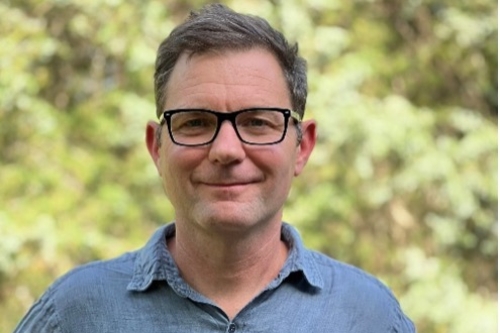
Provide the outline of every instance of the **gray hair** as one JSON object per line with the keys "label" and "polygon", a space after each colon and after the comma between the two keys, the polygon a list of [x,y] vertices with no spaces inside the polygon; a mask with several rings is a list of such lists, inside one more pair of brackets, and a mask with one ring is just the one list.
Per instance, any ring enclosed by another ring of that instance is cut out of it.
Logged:
{"label": "gray hair", "polygon": [[172,71],[179,57],[185,52],[189,55],[206,53],[212,51],[235,50],[246,50],[256,47],[263,47],[272,53],[281,65],[289,89],[293,110],[300,114],[301,118],[304,114],[307,96],[307,70],[306,61],[298,55],[298,43],[291,45],[280,32],[270,26],[268,22],[260,17],[238,13],[221,4],[211,4],[205,6],[198,12],[191,12],[187,20],[175,28],[167,38],[163,40],[158,49],[155,67],[154,84],[157,116],[160,117],[166,100],[166,87]]}

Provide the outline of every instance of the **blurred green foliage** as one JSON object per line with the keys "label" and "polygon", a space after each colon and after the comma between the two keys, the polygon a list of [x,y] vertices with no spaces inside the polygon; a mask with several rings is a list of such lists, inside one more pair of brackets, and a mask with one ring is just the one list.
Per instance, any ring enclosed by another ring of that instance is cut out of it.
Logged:
{"label": "blurred green foliage", "polygon": [[[308,59],[310,91],[306,116],[319,121],[318,145],[304,174],[296,180],[284,216],[299,228],[307,244],[340,260],[354,264],[382,278],[393,289],[421,333],[496,332],[497,324],[497,72],[497,3],[490,0],[409,0],[307,0],[223,0],[234,9],[263,16],[300,44],[301,53]],[[0,1],[0,227],[0,331],[9,332],[33,302],[54,279],[76,265],[92,260],[109,258],[142,245],[156,227],[172,219],[172,208],[164,196],[156,172],[143,144],[145,121],[155,118],[152,79],[155,52],[160,41],[193,9],[208,1],[40,0]]]}

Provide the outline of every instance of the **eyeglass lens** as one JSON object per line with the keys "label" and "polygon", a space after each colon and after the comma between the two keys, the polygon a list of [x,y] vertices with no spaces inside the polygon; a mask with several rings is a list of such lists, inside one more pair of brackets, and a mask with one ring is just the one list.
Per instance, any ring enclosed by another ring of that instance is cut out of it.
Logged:
{"label": "eyeglass lens", "polygon": [[[267,110],[250,110],[237,113],[233,123],[238,135],[242,141],[249,143],[260,144],[266,144],[278,142],[283,138],[286,129],[285,120],[285,116],[281,111]],[[170,128],[173,138],[177,143],[189,145],[195,145],[207,143],[213,140],[219,126],[219,120],[217,115],[211,112],[196,110],[191,111],[185,111],[172,114],[170,121]]]}

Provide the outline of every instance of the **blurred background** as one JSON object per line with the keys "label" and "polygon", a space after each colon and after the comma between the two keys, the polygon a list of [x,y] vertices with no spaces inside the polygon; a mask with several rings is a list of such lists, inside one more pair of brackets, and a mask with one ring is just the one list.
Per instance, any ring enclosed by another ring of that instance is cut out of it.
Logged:
{"label": "blurred background", "polygon": [[[299,229],[307,245],[338,259],[360,267],[382,279],[393,290],[420,333],[497,332],[497,197],[498,141],[497,128],[497,2],[492,0],[268,0],[221,1],[236,10],[263,16],[299,44],[302,55],[308,60],[310,89],[306,117],[319,121],[319,142],[303,175],[296,179],[284,217]],[[110,258],[141,246],[156,228],[172,219],[172,208],[165,198],[158,177],[143,143],[145,123],[155,116],[152,76],[156,49],[161,40],[194,9],[210,1],[84,0],[1,0],[0,5],[0,249],[0,332],[9,332],[50,283],[76,265],[93,260]]]}

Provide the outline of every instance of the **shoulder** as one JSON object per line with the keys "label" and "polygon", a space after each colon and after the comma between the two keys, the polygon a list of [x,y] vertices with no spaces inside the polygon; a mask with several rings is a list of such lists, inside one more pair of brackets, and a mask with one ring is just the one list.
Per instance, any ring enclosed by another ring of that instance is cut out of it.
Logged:
{"label": "shoulder", "polygon": [[395,300],[394,296],[387,286],[374,276],[367,272],[355,266],[336,260],[318,252],[310,250],[309,251],[311,258],[323,279],[325,289],[331,291],[340,288],[344,290],[347,288],[350,292],[363,292],[370,291],[371,293],[375,293],[380,297]]}
{"label": "shoulder", "polygon": [[75,293],[75,290],[84,290],[89,289],[94,290],[99,287],[106,288],[110,285],[124,285],[125,287],[132,277],[135,259],[137,254],[136,252],[130,252],[122,255],[116,258],[108,260],[91,262],[80,266],[73,269],[54,282],[54,284],[47,290],[55,296],[59,294],[63,295],[67,292]]}
{"label": "shoulder", "polygon": [[125,295],[127,285],[130,281],[133,271],[136,253],[132,252],[110,260],[92,262],[78,267],[70,271],[54,282],[36,302],[19,324],[15,332],[64,332],[68,326],[77,327],[86,325],[85,321],[91,313],[97,313],[111,299],[121,293]]}
{"label": "shoulder", "polygon": [[376,278],[370,274],[356,267],[336,260],[322,253],[305,247],[297,230],[289,224],[283,223],[282,230],[282,237],[289,245],[292,249],[291,255],[292,261],[294,266],[302,270],[311,284],[319,286],[327,292],[338,292],[346,290],[355,295],[359,293],[370,291],[382,299],[395,300],[394,296],[386,286]]}
{"label": "shoulder", "polygon": [[314,251],[310,251],[311,258],[323,280],[324,285],[321,292],[325,298],[329,299],[328,303],[335,304],[335,308],[341,308],[348,312],[348,316],[352,318],[359,318],[358,323],[364,323],[368,326],[373,325],[380,324],[392,329],[395,332],[415,332],[413,324],[403,312],[398,301],[391,290],[382,282],[378,278],[355,266],[335,260],[323,254]]}

